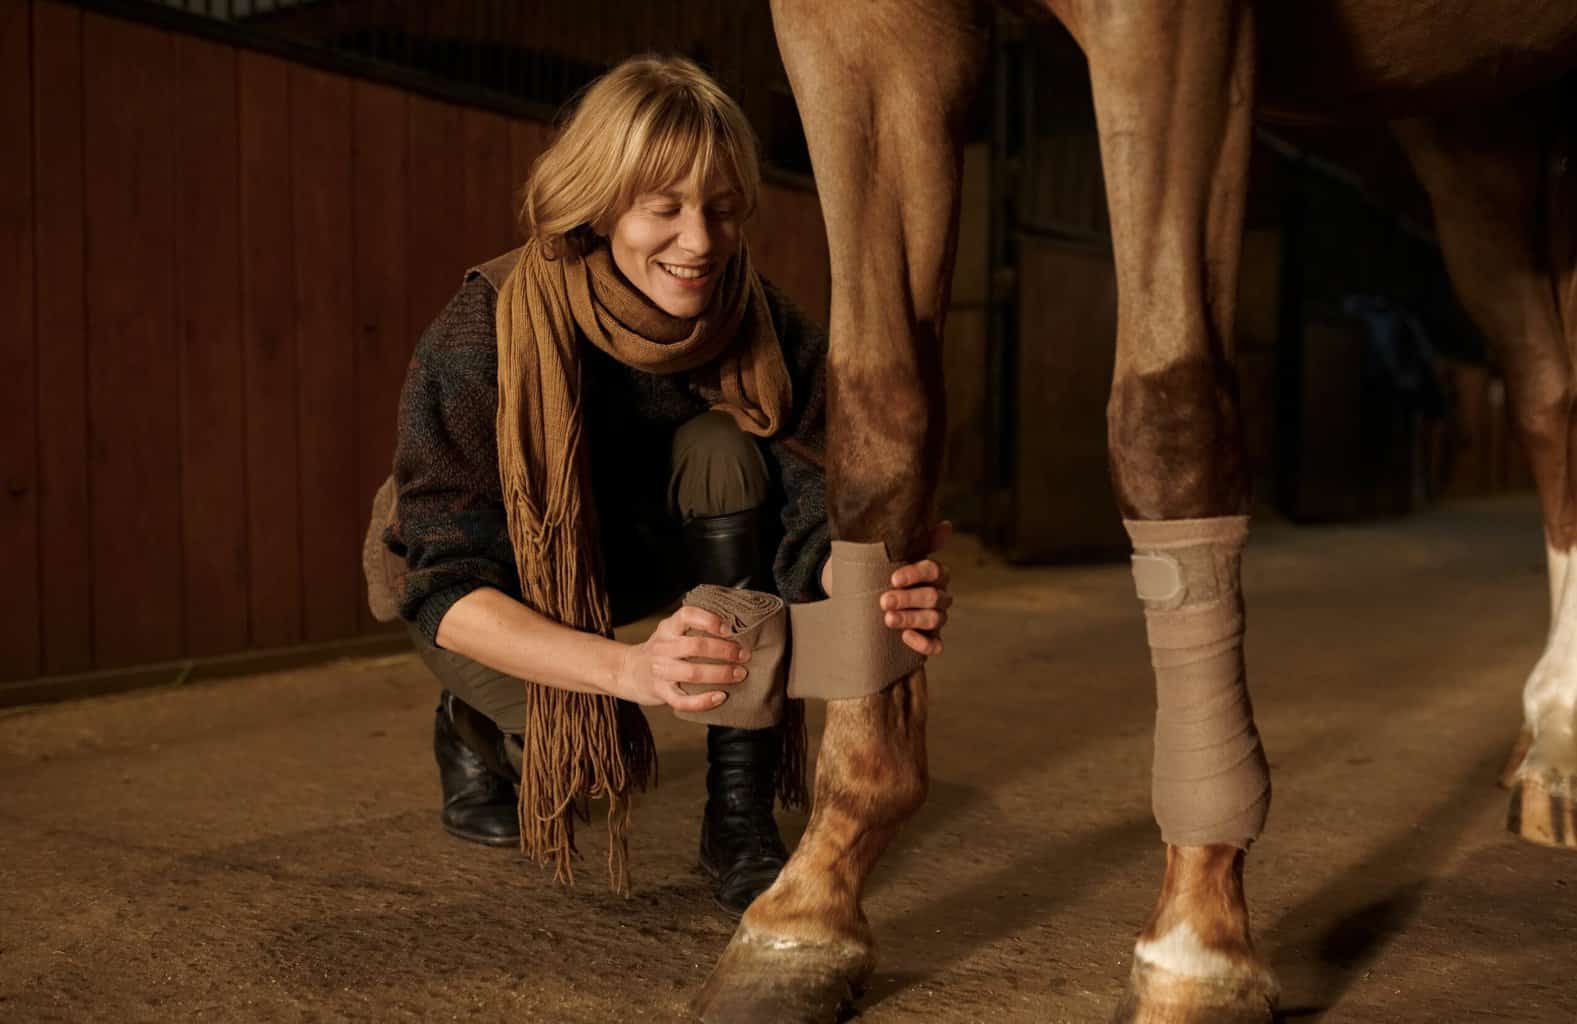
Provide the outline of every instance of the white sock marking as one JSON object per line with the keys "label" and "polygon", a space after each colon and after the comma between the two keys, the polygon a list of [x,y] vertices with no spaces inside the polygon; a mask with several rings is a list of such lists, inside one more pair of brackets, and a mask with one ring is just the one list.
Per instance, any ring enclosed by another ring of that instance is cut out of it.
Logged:
{"label": "white sock marking", "polygon": [[1239,961],[1204,945],[1192,925],[1183,921],[1156,940],[1140,940],[1135,947],[1135,958],[1175,974],[1200,978],[1219,978],[1240,976],[1257,973],[1253,964]]}

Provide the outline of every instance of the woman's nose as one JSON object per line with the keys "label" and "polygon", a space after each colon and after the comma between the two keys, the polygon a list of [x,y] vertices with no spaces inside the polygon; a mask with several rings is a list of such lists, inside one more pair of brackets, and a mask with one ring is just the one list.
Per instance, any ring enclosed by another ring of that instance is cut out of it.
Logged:
{"label": "woman's nose", "polygon": [[687,251],[698,256],[705,256],[711,251],[713,243],[713,227],[703,210],[696,209],[686,211],[682,214],[679,239],[680,246]]}

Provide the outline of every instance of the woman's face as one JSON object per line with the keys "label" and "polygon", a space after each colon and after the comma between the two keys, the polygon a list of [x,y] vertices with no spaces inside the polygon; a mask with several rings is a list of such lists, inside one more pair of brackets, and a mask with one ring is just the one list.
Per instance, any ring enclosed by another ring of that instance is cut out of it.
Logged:
{"label": "woman's face", "polygon": [[659,308],[677,318],[694,318],[704,311],[727,262],[739,247],[742,198],[731,182],[718,174],[703,182],[694,171],[688,178],[660,190],[639,194],[615,222],[609,235],[611,252],[616,266],[626,279]]}

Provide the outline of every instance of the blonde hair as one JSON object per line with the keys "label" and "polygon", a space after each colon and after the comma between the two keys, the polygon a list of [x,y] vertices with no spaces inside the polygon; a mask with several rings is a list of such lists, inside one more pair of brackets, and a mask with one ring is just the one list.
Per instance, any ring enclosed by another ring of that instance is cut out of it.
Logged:
{"label": "blonde hair", "polygon": [[756,208],[760,182],[756,140],[740,107],[699,66],[685,58],[643,55],[626,60],[589,85],[550,146],[538,158],[522,191],[520,219],[527,236],[538,241],[548,256],[581,256],[597,243],[598,227],[605,228],[643,193],[667,187],[697,169],[703,181],[717,172],[730,179],[743,199],[742,220]]}

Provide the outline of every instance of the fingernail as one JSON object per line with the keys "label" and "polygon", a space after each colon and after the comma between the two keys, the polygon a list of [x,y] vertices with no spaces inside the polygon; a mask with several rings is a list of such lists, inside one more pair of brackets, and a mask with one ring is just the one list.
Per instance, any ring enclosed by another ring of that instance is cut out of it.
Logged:
{"label": "fingernail", "polygon": [[736,659],[742,662],[749,661],[752,653],[751,650],[743,648],[737,648]]}
{"label": "fingernail", "polygon": [[736,681],[740,681],[746,678],[747,674],[747,670],[741,667],[734,669],[733,677]]}
{"label": "fingernail", "polygon": [[712,694],[711,702],[714,706],[719,705],[727,699],[727,695],[724,693],[719,691]]}

